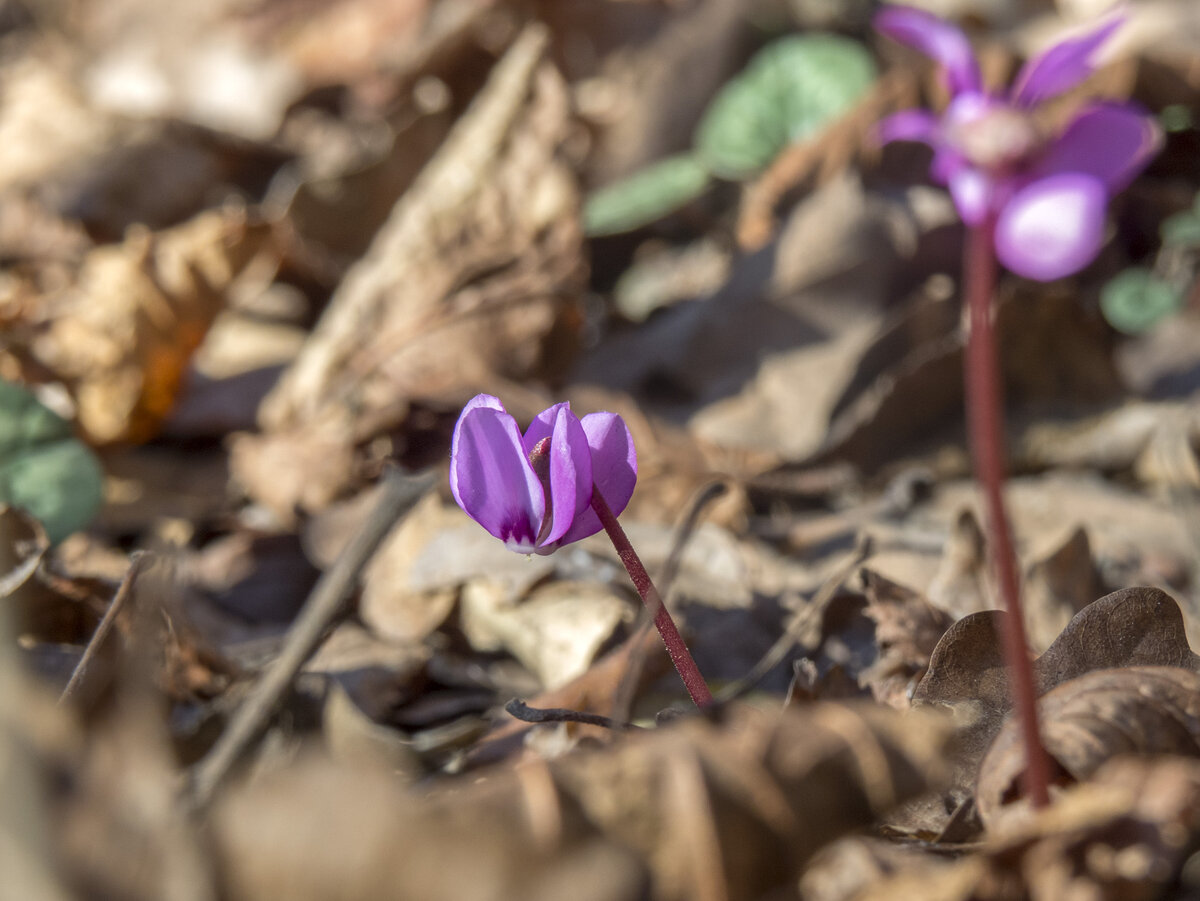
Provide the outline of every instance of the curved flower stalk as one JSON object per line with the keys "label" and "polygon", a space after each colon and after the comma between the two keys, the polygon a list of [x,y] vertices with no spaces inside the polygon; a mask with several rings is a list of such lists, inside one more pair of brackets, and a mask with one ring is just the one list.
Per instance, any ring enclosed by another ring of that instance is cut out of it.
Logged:
{"label": "curved flower stalk", "polygon": [[975,475],[984,493],[992,566],[1007,612],[1003,638],[1011,689],[1026,748],[1025,793],[1037,808],[1049,804],[1049,764],[1041,742],[1034,681],[1020,601],[1020,584],[1011,530],[1003,496],[1005,472],[1003,407],[992,308],[997,259],[1020,276],[1046,281],[1073,274],[1092,262],[1102,246],[1108,200],[1142,171],[1159,147],[1161,135],[1154,121],[1136,106],[1095,102],[1079,110],[1060,134],[1046,135],[1034,114],[1038,105],[1076,86],[1092,72],[1091,57],[1121,23],[1116,17],[1083,36],[1061,42],[1023,66],[1010,90],[992,94],[984,89],[978,63],[963,32],[926,11],[890,6],[876,15],[875,26],[883,33],[926,54],[940,64],[952,98],[941,116],[922,110],[905,110],[884,120],[878,128],[882,140],[920,140],[933,147],[932,177],[948,187],[968,230],[962,273],[969,328],[965,360],[966,410]]}
{"label": "curved flower stalk", "polygon": [[541,411],[523,434],[498,398],[480,393],[465,406],[453,433],[449,482],[455,500],[468,515],[515,552],[545,554],[605,529],[644,603],[651,612],[671,658],[693,701],[700,707],[712,704],[712,696],[672,619],[616,517],[627,505],[637,481],[636,452],[631,434],[619,415],[605,412],[576,417],[566,402]]}
{"label": "curved flower stalk", "polygon": [[949,187],[960,215],[969,227],[993,224],[995,254],[1006,267],[1020,275],[1045,282],[1075,273],[1092,261],[1102,247],[1107,201],[1137,176],[1160,148],[1161,133],[1154,120],[1136,105],[1094,102],[1082,107],[1059,135],[1046,135],[1033,115],[1038,105],[1075,87],[1094,70],[1090,59],[1122,22],[1117,16],[1087,34],[1058,43],[1023,66],[1010,90],[992,93],[984,89],[979,66],[966,37],[958,28],[922,10],[889,6],[876,15],[875,26],[883,34],[919,50],[940,64],[952,98],[941,116],[925,110],[905,110],[886,119],[878,126],[881,139],[923,141],[935,150],[931,173],[936,181]]}

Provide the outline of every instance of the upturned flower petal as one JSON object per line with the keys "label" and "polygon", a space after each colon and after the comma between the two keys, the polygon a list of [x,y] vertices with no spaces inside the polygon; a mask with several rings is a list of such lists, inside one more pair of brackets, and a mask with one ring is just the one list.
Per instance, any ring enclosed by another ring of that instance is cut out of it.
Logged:
{"label": "upturned flower petal", "polygon": [[1034,280],[1048,281],[1064,277],[1080,270],[1094,259],[1102,244],[1108,195],[1103,183],[1091,175],[1069,172],[1037,180],[1019,189],[1002,209],[996,222],[995,245],[998,259],[1013,272]]}
{"label": "upturned flower petal", "polygon": [[1094,54],[1123,23],[1123,17],[1116,17],[1091,32],[1080,37],[1059,42],[1023,66],[1014,83],[1012,98],[1017,105],[1028,108],[1066,92],[1087,78],[1094,69],[1091,60]]}
{"label": "upturned flower petal", "polygon": [[876,138],[882,143],[901,140],[906,141],[918,141],[932,144],[937,140],[939,123],[939,118],[929,111],[914,109],[902,111],[887,117],[878,123],[875,130]]}
{"label": "upturned flower petal", "polygon": [[593,477],[591,455],[586,434],[579,420],[571,411],[568,403],[559,403],[538,414],[521,440],[527,456],[531,455],[539,442],[546,438],[550,439],[548,451],[550,498],[538,543],[538,553],[550,553],[571,527],[576,517],[588,507],[592,495]]}
{"label": "upturned flower petal", "polygon": [[496,397],[482,394],[468,402],[456,425],[452,440],[450,478],[452,494],[460,507],[491,534],[515,549],[533,549],[545,512],[544,492],[524,449],[521,434],[516,422]]}
{"label": "upturned flower petal", "polygon": [[[637,456],[631,433],[621,417],[615,413],[604,412],[585,415],[581,420],[590,450],[595,490],[599,492],[615,515],[619,515],[626,507],[632,495],[637,480]],[[561,544],[567,544],[595,534],[602,528],[599,518],[590,506],[577,516],[571,528],[562,539]]]}
{"label": "upturned flower petal", "polygon": [[875,15],[874,24],[877,30],[897,41],[918,50],[941,65],[945,72],[950,90],[954,93],[982,90],[982,82],[979,67],[969,41],[963,32],[948,22],[926,11],[899,6],[888,6]]}
{"label": "upturned flower petal", "polygon": [[1119,104],[1095,104],[1077,116],[1058,139],[1044,152],[1035,170],[1040,175],[1080,172],[1094,176],[1103,182],[1110,195],[1123,190],[1146,166],[1162,146],[1162,133],[1155,120],[1136,106]]}
{"label": "upturned flower petal", "polygon": [[952,198],[961,218],[967,225],[974,226],[983,222],[992,206],[995,187],[992,180],[984,173],[974,167],[964,166],[948,174],[947,182]]}

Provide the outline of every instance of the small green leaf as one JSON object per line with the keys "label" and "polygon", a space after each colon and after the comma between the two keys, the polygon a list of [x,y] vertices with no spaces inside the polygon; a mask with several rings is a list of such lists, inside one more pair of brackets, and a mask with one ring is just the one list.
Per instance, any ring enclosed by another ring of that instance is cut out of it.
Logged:
{"label": "small green leaf", "polygon": [[1177,291],[1154,275],[1152,271],[1143,267],[1131,267],[1107,282],[1101,292],[1100,304],[1104,316],[1113,327],[1127,334],[1137,334],[1146,331],[1180,308],[1183,300]]}
{"label": "small green leaf", "polygon": [[1188,247],[1200,247],[1200,192],[1196,192],[1191,209],[1168,217],[1160,226],[1160,235],[1165,245]]}
{"label": "small green leaf", "polygon": [[88,525],[102,504],[103,475],[99,462],[87,447],[73,437],[70,425],[40,403],[20,386],[0,380],[0,502],[24,509],[41,521],[52,543]]}
{"label": "small green leaf", "polygon": [[716,175],[733,179],[745,178],[763,169],[787,144],[810,137],[853,106],[875,80],[876,70],[871,55],[861,44],[840,36],[819,34],[787,37],[774,41],[761,50],[740,74],[723,88],[706,111],[697,130],[695,144],[703,160]]}
{"label": "small green leaf", "polygon": [[675,211],[702,194],[708,187],[710,175],[694,156],[687,154],[667,158],[640,171],[627,178],[593,192],[586,200],[583,215],[584,230],[588,236],[595,237],[626,232],[654,222]]}
{"label": "small green leaf", "polygon": [[1169,133],[1181,132],[1190,129],[1194,123],[1190,109],[1185,104],[1171,104],[1162,108],[1159,114],[1159,120],[1164,130]]}

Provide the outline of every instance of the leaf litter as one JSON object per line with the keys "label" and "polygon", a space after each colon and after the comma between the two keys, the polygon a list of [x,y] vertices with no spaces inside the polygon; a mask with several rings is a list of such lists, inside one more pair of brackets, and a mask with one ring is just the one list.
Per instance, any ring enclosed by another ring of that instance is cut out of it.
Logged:
{"label": "leaf litter", "polygon": [[[805,4],[766,4],[752,13],[730,0],[539,4],[350,0],[317,8],[289,0],[192,10],[134,1],[6,18],[0,140],[0,387],[9,404],[0,552],[0,869],[15,896],[32,899],[480,898],[485,899],[1185,898],[1197,890],[1200,493],[1196,257],[1175,244],[1200,192],[1194,165],[1200,96],[1188,4],[1130,7],[1122,45],[1076,96],[1136,101],[1170,125],[1161,157],[1112,206],[1106,243],[1093,266],[1058,284],[1001,279],[997,317],[1010,419],[1011,504],[1055,802],[1039,812],[1025,798],[981,508],[963,443],[960,229],[919,148],[874,143],[880,117],[945,95],[929,70],[881,45],[852,4],[832,23]],[[622,519],[719,700],[712,711],[691,713],[614,551],[600,536],[530,559],[501,547],[451,503],[446,464],[457,411],[480,391],[500,396],[522,425],[553,402],[620,413],[638,446],[639,485]],[[997,84],[1066,14],[949,3],[938,11],[967,21]],[[1108,324],[1106,284],[1137,267],[1180,283],[1180,303]],[[820,94],[822,69],[786,55],[810,45],[857,60],[855,91]],[[622,228],[588,232],[589,197],[622,183],[639,191],[609,194]],[[669,166],[688,160],[689,202],[663,205]],[[833,108],[818,124],[785,136],[781,102],[792,111]]]}

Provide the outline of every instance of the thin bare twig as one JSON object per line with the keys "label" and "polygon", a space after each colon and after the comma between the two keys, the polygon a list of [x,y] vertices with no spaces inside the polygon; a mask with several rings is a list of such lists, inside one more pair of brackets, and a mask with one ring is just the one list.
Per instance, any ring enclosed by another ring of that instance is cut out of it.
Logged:
{"label": "thin bare twig", "polygon": [[139,551],[132,555],[129,567],[123,579],[60,696],[58,703],[62,704],[74,696],[85,679],[91,664],[108,637],[117,619],[132,593],[133,583],[153,558],[145,552]]}
{"label": "thin bare twig", "polygon": [[252,689],[210,752],[193,767],[189,783],[191,800],[197,810],[203,810],[213,798],[216,790],[251,743],[265,727],[288,687],[342,612],[345,599],[356,583],[361,571],[396,522],[410,511],[433,484],[435,476],[408,477],[396,470],[388,470],[383,476],[383,491],[368,519],[313,589],[289,631],[279,655]]}
{"label": "thin bare twig", "polygon": [[637,730],[642,728],[631,723],[600,715],[560,708],[531,708],[522,699],[514,698],[505,705],[505,711],[511,716],[523,722],[535,724],[567,722],[586,724],[619,731],[632,729]]}

